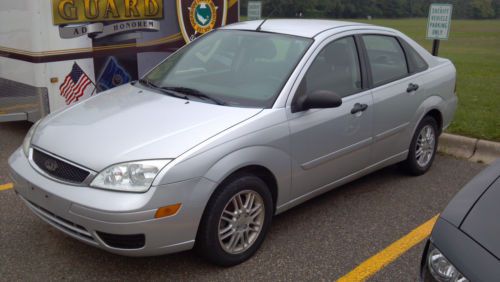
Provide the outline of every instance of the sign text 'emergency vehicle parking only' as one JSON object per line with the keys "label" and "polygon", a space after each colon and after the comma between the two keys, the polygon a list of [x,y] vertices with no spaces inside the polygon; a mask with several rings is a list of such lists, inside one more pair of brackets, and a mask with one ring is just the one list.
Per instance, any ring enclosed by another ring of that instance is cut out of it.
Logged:
{"label": "sign text 'emergency vehicle parking only'", "polygon": [[450,30],[452,14],[453,6],[450,4],[434,3],[430,5],[428,20],[427,31],[427,39],[431,39],[434,40],[433,45],[433,55],[437,56],[439,45],[439,40],[448,40]]}
{"label": "sign text 'emergency vehicle parking only'", "polygon": [[261,19],[262,15],[262,2],[260,1],[249,1],[248,4],[247,8],[247,12],[248,20],[257,20]]}

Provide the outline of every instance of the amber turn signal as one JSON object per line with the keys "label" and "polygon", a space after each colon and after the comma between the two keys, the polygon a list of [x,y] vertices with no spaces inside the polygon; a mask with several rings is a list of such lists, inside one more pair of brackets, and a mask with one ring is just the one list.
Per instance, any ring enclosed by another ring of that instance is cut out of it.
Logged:
{"label": "amber turn signal", "polygon": [[161,218],[171,216],[177,214],[180,209],[182,204],[178,203],[178,204],[162,207],[157,210],[155,216],[155,218]]}

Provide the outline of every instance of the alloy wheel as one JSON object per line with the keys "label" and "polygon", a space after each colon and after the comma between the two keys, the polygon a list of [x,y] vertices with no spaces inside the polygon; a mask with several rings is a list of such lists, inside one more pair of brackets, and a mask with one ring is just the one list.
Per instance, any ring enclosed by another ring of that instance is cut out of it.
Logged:
{"label": "alloy wheel", "polygon": [[435,151],[436,137],[433,127],[430,125],[425,125],[421,130],[418,136],[415,150],[415,157],[417,164],[421,167],[425,167],[429,164],[432,159],[433,155]]}
{"label": "alloy wheel", "polygon": [[218,231],[218,236],[220,244],[225,251],[230,254],[238,254],[244,252],[249,249],[258,238],[265,220],[265,207],[263,199],[256,191],[246,190],[238,193],[231,198],[226,205],[220,217]]}

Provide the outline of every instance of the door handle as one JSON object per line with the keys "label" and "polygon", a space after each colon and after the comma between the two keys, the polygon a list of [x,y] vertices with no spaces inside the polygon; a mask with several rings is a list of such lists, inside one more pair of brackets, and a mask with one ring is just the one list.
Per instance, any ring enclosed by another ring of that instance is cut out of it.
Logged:
{"label": "door handle", "polygon": [[356,114],[356,113],[365,111],[368,107],[368,106],[369,105],[365,104],[356,103],[352,109],[351,112],[351,114]]}
{"label": "door handle", "polygon": [[407,91],[406,89],[407,93],[410,93],[418,90],[419,89],[419,85],[418,84],[410,83],[408,86]]}

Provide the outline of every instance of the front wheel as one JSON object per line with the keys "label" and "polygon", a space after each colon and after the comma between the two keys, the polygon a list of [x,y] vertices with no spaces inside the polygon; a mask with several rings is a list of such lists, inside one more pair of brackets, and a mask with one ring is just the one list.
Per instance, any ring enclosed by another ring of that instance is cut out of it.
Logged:
{"label": "front wheel", "polygon": [[231,179],[221,186],[214,194],[208,204],[200,226],[200,230],[197,239],[197,247],[200,254],[213,263],[223,266],[230,266],[238,264],[250,258],[258,249],[263,241],[271,222],[273,211],[272,196],[265,182],[255,176],[247,174],[242,174]]}
{"label": "front wheel", "polygon": [[409,150],[408,157],[404,164],[406,169],[410,174],[418,176],[427,172],[430,168],[435,157],[438,143],[438,129],[436,120],[428,115],[420,123],[413,137]]}

